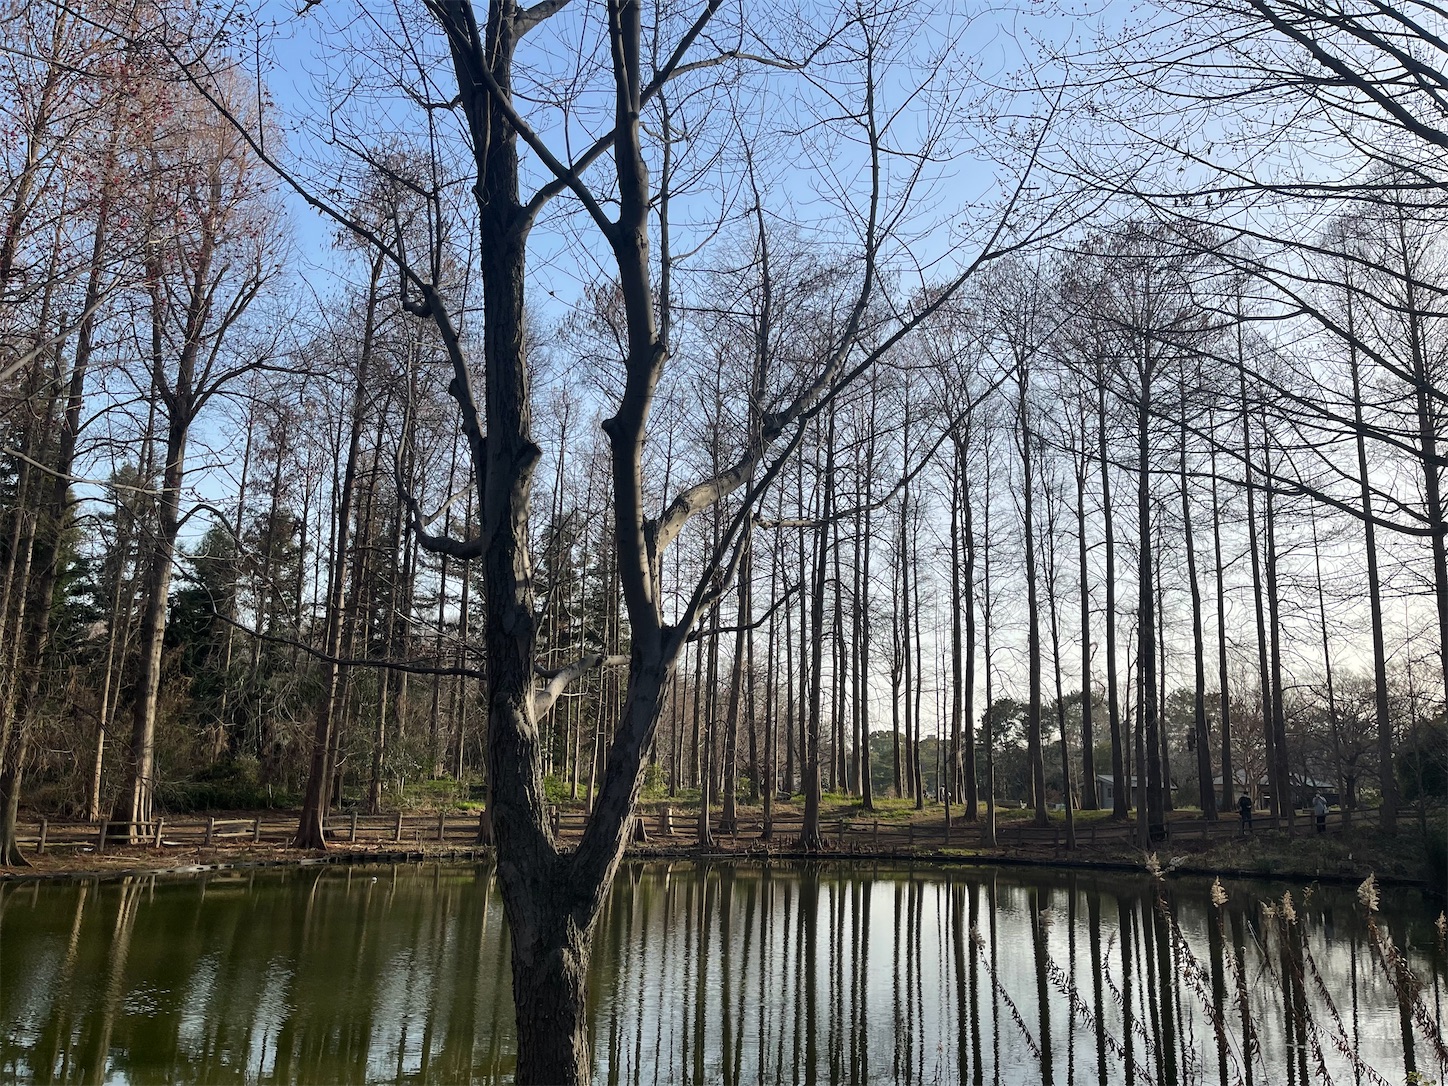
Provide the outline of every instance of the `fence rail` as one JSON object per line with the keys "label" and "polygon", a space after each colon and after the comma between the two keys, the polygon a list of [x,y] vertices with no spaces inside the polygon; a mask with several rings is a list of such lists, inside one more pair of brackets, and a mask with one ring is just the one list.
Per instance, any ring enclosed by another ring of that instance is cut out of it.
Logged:
{"label": "fence rail", "polygon": [[[40,855],[54,849],[91,849],[99,853],[121,844],[155,849],[211,847],[225,842],[286,846],[296,837],[297,816],[281,814],[246,818],[162,819],[147,823],[54,821],[44,818],[17,826],[19,845]],[[327,839],[335,844],[483,844],[492,836],[485,817],[478,814],[344,814],[326,819]],[[957,814],[948,832],[942,816],[920,821],[825,817],[820,831],[827,844],[838,851],[863,853],[973,846],[980,842],[982,822],[962,822]],[[697,839],[697,811],[665,809],[640,813],[635,830],[635,840],[687,843]],[[1065,850],[1065,824],[1054,822],[1045,828],[1016,820],[997,824],[996,845]],[[1089,819],[1076,824],[1077,849],[1108,848],[1131,844],[1137,834],[1136,823]],[[1241,832],[1236,815],[1217,820],[1177,819],[1166,822],[1167,843],[1228,838]],[[719,814],[710,818],[710,831],[715,840],[744,846],[763,837],[763,817],[753,813],[727,825]],[[555,835],[564,840],[580,838],[588,822],[588,813],[550,808],[549,816]],[[771,819],[772,838],[778,842],[802,834],[803,818],[791,811]],[[1254,833],[1279,829],[1274,819],[1260,814],[1254,821]],[[1328,829],[1337,830],[1344,824],[1340,811],[1328,815]],[[1311,814],[1300,816],[1299,825],[1311,830]],[[1374,812],[1360,810],[1355,817],[1367,823]]]}
{"label": "fence rail", "polygon": [[[18,845],[40,855],[54,849],[78,848],[104,852],[107,848],[121,845],[142,846],[154,849],[211,847],[223,843],[250,843],[258,845],[288,845],[297,837],[296,814],[225,819],[219,818],[162,820],[146,823],[111,822],[60,822],[43,818],[33,823],[21,823],[17,828]],[[344,814],[326,819],[325,828],[329,842],[368,844],[478,844],[486,828],[477,814],[369,815]]]}

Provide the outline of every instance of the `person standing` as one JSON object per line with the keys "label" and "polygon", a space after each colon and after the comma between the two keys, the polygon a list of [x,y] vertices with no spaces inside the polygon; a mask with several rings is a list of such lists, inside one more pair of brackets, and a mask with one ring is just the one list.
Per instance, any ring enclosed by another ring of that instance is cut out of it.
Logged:
{"label": "person standing", "polygon": [[1247,794],[1243,793],[1236,804],[1239,813],[1240,825],[1239,833],[1243,835],[1251,832],[1252,826],[1252,815],[1253,807],[1251,799]]}
{"label": "person standing", "polygon": [[1319,834],[1325,833],[1328,808],[1327,802],[1320,792],[1314,796],[1312,807],[1316,822],[1316,829]]}

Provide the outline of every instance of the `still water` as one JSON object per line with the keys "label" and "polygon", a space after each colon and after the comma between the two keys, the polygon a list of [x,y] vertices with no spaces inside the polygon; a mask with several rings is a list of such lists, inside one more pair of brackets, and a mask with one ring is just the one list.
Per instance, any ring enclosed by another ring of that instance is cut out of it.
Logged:
{"label": "still water", "polygon": [[[595,1076],[599,1083],[867,1082],[940,1083],[1365,1083],[1442,1082],[1445,965],[1433,901],[1415,890],[1385,891],[1372,925],[1353,888],[1227,881],[1225,903],[1214,904],[1209,882],[1014,868],[669,863],[625,865],[596,935],[590,987]],[[0,884],[0,1081],[104,1082],[489,1082],[510,1080],[513,1048],[507,929],[489,865],[424,864],[403,866],[316,867],[134,879]],[[1403,948],[1407,973],[1383,948]]]}

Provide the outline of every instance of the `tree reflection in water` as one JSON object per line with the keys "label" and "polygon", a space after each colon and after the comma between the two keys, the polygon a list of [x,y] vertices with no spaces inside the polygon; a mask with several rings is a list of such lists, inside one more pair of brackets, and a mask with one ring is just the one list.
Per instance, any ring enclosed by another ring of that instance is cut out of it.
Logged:
{"label": "tree reflection in water", "polygon": [[[677,863],[626,866],[600,921],[590,989],[595,1076],[600,1083],[1051,1083],[1372,1083],[1446,1074],[1441,992],[1448,970],[1430,902],[1416,891],[1387,892],[1374,916],[1349,888],[1153,880],[1145,876],[978,868]],[[316,1082],[506,1082],[513,1052],[507,935],[489,867],[430,864],[0,885],[0,1079],[26,1081]]]}

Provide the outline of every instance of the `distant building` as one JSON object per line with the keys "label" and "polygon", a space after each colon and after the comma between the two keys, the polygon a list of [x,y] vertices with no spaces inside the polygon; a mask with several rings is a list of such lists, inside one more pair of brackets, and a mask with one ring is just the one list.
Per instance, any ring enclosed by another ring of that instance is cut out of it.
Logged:
{"label": "distant building", "polygon": [[[1254,785],[1249,787],[1246,771],[1239,768],[1234,771],[1233,801],[1244,792],[1248,794],[1257,809],[1266,809],[1270,808],[1271,786],[1270,781],[1265,777],[1259,777]],[[1220,795],[1223,776],[1219,773],[1212,778],[1214,790]]]}
{"label": "distant building", "polygon": [[[1114,805],[1115,782],[1113,776],[1109,774],[1097,774],[1096,779],[1097,802],[1099,808],[1108,808]],[[1137,783],[1137,776],[1130,776],[1129,781],[1128,805],[1133,804]],[[1177,787],[1177,783],[1174,779],[1170,786],[1174,792]]]}

